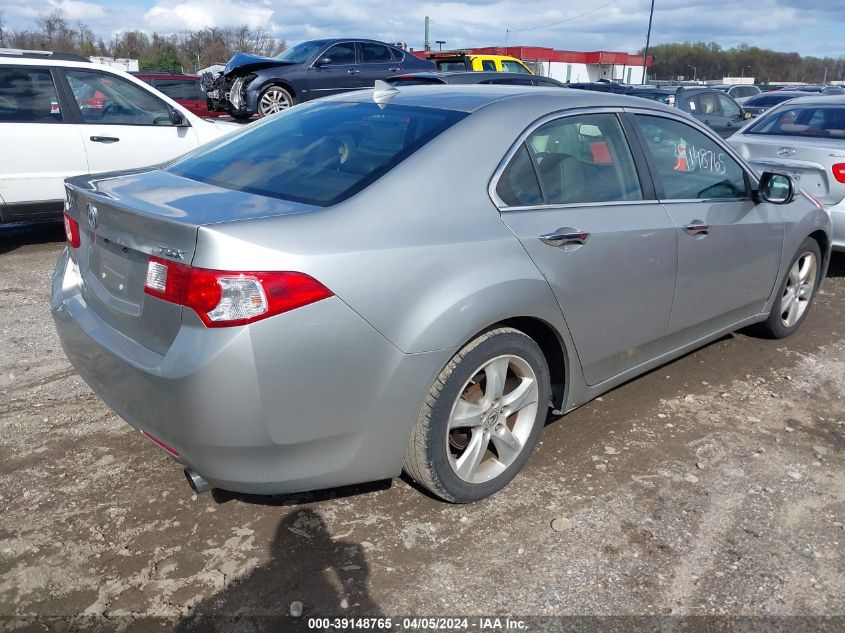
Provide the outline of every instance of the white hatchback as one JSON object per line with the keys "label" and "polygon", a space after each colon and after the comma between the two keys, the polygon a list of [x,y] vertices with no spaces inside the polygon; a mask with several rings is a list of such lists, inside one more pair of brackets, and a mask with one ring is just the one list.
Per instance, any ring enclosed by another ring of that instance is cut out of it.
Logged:
{"label": "white hatchback", "polygon": [[161,163],[177,157],[240,126],[236,124],[201,119],[176,102],[126,72],[87,61],[84,57],[68,54],[0,49],[0,223],[60,217],[65,195],[62,181],[69,176],[134,168]]}

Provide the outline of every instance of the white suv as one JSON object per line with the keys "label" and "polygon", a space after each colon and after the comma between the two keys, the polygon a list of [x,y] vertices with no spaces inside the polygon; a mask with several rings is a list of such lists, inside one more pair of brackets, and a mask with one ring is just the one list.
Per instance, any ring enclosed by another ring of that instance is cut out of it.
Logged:
{"label": "white suv", "polygon": [[239,127],[233,123],[203,120],[147,84],[120,70],[92,63],[80,55],[0,49],[0,223],[61,217],[64,195],[63,180],[69,176],[142,167],[170,160]]}

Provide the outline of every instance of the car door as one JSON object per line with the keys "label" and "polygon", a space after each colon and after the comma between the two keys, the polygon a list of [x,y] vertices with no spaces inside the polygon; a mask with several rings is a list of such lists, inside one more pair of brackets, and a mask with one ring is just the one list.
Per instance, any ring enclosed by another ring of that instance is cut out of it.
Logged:
{"label": "car door", "polygon": [[719,101],[720,109],[724,122],[724,132],[723,137],[728,137],[732,135],[743,125],[745,121],[742,109],[731,97],[725,94],[718,94],[717,97]]}
{"label": "car door", "polygon": [[0,197],[4,201],[1,218],[5,221],[46,217],[61,211],[64,192],[63,180],[67,177],[87,173],[88,164],[82,139],[78,130],[68,119],[68,103],[61,98],[56,88],[55,76],[49,67],[2,65],[0,69],[0,173]]}
{"label": "car door", "polygon": [[722,136],[729,136],[732,132],[728,133],[727,120],[722,114],[719,101],[718,96],[715,92],[703,92],[692,95],[689,100],[689,104],[690,110],[696,118]]}
{"label": "car door", "polygon": [[402,71],[401,63],[393,59],[389,47],[373,42],[359,42],[358,46],[361,63],[360,68],[361,72],[359,77],[365,86],[372,86],[376,80],[384,80]]}
{"label": "car door", "polygon": [[757,203],[751,197],[749,175],[724,145],[686,122],[664,115],[638,113],[633,116],[641,135],[655,181],[656,194],[676,225],[678,234],[678,277],[668,334],[667,345],[675,346],[690,342],[762,311],[775,283],[781,256],[784,227],[776,205]]}
{"label": "car door", "polygon": [[[78,124],[85,146],[91,173],[141,167],[156,164],[175,158],[196,148],[199,143],[196,133],[190,125],[173,125],[170,116],[172,107],[148,89],[115,74],[96,70],[66,68],[64,72],[68,87],[73,95],[78,109]],[[102,94],[95,107],[85,97],[92,92]]]}
{"label": "car door", "polygon": [[649,180],[641,178],[617,112],[561,115],[538,124],[513,151],[495,184],[495,198],[503,220],[519,239],[553,289],[573,338],[586,381],[592,386],[653,358],[667,329],[675,284],[677,235],[669,214],[654,198]]}
{"label": "car door", "polygon": [[356,58],[356,47],[354,42],[343,42],[335,44],[319,56],[308,71],[308,91],[311,98],[317,98],[352,90],[364,88],[364,81],[361,77],[361,70]]}

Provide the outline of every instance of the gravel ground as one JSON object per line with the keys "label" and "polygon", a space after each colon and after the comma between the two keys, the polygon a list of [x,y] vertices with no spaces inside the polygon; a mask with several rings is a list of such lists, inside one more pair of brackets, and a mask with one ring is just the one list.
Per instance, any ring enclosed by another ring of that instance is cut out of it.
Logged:
{"label": "gravel ground", "polygon": [[[302,601],[303,616],[444,614],[845,616],[845,256],[835,257],[825,289],[798,335],[782,341],[763,341],[737,333],[625,385],[549,425],[531,462],[510,486],[491,500],[469,506],[451,506],[427,497],[404,479],[312,494],[269,498],[219,493],[192,496],[177,465],[118,418],[77,377],[63,355],[48,315],[49,277],[62,245],[61,226],[0,230],[0,612],[0,627],[40,630],[47,615],[66,618],[57,629],[171,627],[183,616],[285,616],[274,630],[286,630],[292,602]],[[194,619],[194,630],[209,629]]]}

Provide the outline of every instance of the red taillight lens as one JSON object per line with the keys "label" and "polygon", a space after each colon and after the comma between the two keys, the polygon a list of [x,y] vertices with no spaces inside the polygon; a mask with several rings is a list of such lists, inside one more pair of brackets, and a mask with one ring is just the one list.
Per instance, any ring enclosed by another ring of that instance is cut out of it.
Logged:
{"label": "red taillight lens", "polygon": [[78,249],[81,243],[80,236],[80,231],[78,223],[66,212],[64,214],[64,227],[67,241],[70,247]]}
{"label": "red taillight lens", "polygon": [[161,448],[170,454],[174,457],[179,457],[180,453],[176,450],[160,440],[146,431],[142,430],[142,434],[153,442]]}
{"label": "red taillight lens", "polygon": [[301,307],[332,296],[332,292],[310,276],[296,272],[245,272],[212,270],[192,267],[152,256],[149,261],[144,292],[152,296],[193,309],[207,327],[226,327],[246,324]]}
{"label": "red taillight lens", "polygon": [[832,165],[832,172],[835,179],[840,183],[845,183],[845,163],[840,163]]}

